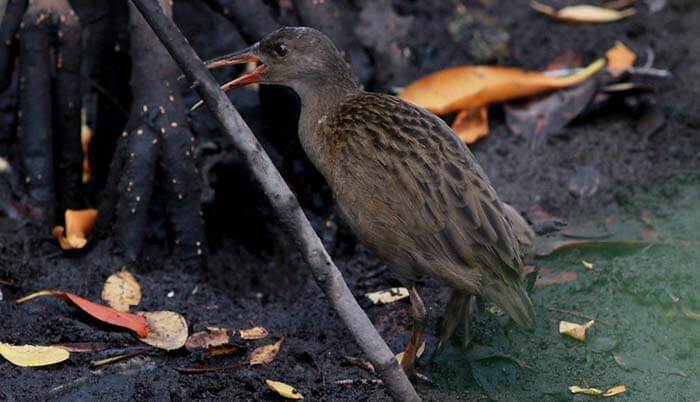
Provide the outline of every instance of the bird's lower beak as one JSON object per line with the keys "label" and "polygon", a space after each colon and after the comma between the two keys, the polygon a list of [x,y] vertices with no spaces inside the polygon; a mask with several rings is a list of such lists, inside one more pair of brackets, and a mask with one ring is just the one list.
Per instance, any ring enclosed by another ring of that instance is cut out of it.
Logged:
{"label": "bird's lower beak", "polygon": [[255,54],[257,47],[255,45],[245,49],[204,62],[208,69],[212,70],[228,66],[249,63],[260,63],[252,70],[245,73],[239,77],[222,85],[221,88],[226,92],[239,87],[260,82],[261,76],[267,67],[264,63],[263,65],[260,60]]}
{"label": "bird's lower beak", "polygon": [[[221,85],[221,89],[226,93],[236,88],[260,82],[262,73],[268,68],[255,54],[258,45],[254,45],[245,49],[226,55],[222,56],[206,61],[205,65],[209,70],[213,70],[228,66],[250,63],[259,63],[256,67],[233,80]],[[200,101],[193,106],[191,110],[198,108],[203,103]]]}

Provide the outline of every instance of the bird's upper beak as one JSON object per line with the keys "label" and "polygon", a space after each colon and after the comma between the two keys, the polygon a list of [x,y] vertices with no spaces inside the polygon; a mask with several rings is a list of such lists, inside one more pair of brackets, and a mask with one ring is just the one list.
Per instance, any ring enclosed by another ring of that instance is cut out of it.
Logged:
{"label": "bird's upper beak", "polygon": [[257,67],[252,70],[245,73],[239,77],[222,85],[221,88],[226,92],[239,87],[260,82],[262,73],[267,69],[267,66],[261,62],[260,58],[256,55],[258,46],[256,44],[245,49],[226,55],[204,62],[208,69],[212,70],[227,66],[247,63],[251,62],[260,63]]}
{"label": "bird's upper beak", "polygon": [[[260,82],[262,73],[267,69],[267,66],[261,62],[260,58],[256,55],[258,47],[257,42],[256,44],[242,50],[212,59],[204,62],[205,66],[210,70],[218,69],[227,66],[249,63],[259,63],[256,67],[233,80],[221,85],[221,89],[226,93],[236,88]],[[191,112],[196,109],[204,103],[200,100],[191,108]]]}

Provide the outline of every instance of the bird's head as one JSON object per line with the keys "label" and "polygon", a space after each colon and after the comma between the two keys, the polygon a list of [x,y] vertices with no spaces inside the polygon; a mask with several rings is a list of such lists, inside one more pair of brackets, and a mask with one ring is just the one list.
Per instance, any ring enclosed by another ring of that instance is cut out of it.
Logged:
{"label": "bird's head", "polygon": [[252,62],[256,63],[258,67],[221,86],[225,92],[235,88],[255,83],[285,85],[297,90],[316,85],[332,82],[353,81],[347,64],[338,50],[330,39],[318,30],[305,27],[284,27],[274,31],[258,42],[247,48],[206,62],[208,69],[215,69],[227,66]]}

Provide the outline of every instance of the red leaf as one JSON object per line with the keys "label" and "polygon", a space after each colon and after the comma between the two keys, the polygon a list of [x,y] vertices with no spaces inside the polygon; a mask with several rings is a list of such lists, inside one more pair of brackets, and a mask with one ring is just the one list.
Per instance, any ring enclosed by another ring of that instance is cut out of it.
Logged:
{"label": "red leaf", "polygon": [[69,292],[54,290],[46,290],[34,293],[17,300],[16,303],[20,304],[37,297],[50,295],[70,301],[82,310],[93,317],[103,322],[113,325],[129,329],[136,333],[139,337],[143,338],[148,335],[148,327],[146,319],[141,316],[133,314],[120,312],[109,307],[95,303]]}

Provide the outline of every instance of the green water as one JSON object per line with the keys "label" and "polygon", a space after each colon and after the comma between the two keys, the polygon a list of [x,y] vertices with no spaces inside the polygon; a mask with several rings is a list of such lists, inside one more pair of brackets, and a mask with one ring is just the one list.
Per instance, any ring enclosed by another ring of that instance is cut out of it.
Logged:
{"label": "green water", "polygon": [[[532,295],[537,311],[537,328],[532,335],[502,324],[503,320],[491,314],[481,314],[472,322],[473,343],[490,346],[521,361],[528,367],[522,368],[509,359],[493,358],[470,362],[454,348],[428,367],[431,378],[446,400],[552,401],[595,400],[600,397],[570,394],[568,387],[572,385],[587,385],[605,390],[616,385],[626,385],[627,392],[605,400],[627,401],[700,401],[700,318],[687,318],[681,312],[681,306],[700,314],[700,245],[692,244],[700,239],[700,175],[675,178],[661,182],[653,191],[618,198],[618,206],[603,212],[579,211],[578,221],[612,218],[611,226],[615,238],[642,239],[644,229],[658,233],[658,243],[632,249],[606,247],[567,250],[534,260],[534,265],[556,271],[574,271],[577,275],[576,280],[568,284],[535,289]],[[583,324],[588,320],[580,315],[596,318],[585,343],[567,338],[557,333],[560,319]],[[583,266],[582,259],[593,263],[592,271]],[[639,219],[643,209],[651,219]]]}

